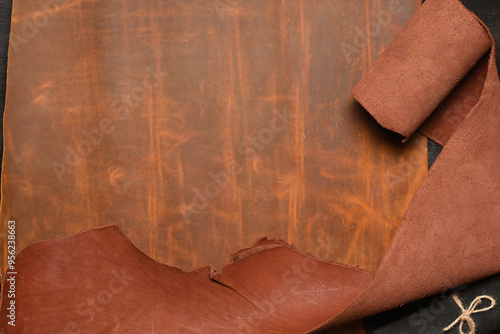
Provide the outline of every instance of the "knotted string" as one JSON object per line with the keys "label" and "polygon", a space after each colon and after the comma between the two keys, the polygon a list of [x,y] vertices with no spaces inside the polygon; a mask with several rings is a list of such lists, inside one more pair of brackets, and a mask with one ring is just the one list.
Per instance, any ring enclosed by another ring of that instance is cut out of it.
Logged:
{"label": "knotted string", "polygon": [[[462,303],[456,294],[451,294],[453,298],[462,311],[462,314],[451,324],[442,331],[448,331],[460,322],[459,331],[460,329],[460,334],[466,334],[463,330],[463,325],[466,321],[470,330],[467,334],[475,334],[475,330],[476,326],[474,321],[471,317],[472,314],[487,311],[495,307],[496,303],[495,299],[489,296],[485,295],[480,296],[476,297],[467,310],[464,308]],[[476,308],[482,301],[484,299],[488,299],[491,301],[491,305],[488,307],[477,309]]]}

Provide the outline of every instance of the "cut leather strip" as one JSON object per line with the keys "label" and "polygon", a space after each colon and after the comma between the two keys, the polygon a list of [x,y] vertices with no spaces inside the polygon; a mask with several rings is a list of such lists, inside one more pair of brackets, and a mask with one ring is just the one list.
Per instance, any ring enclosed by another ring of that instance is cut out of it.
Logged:
{"label": "cut leather strip", "polygon": [[[416,194],[379,268],[374,275],[352,268],[320,261],[273,240],[261,240],[255,246],[236,255],[238,261],[217,271],[204,268],[188,273],[155,262],[144,255],[113,227],[90,231],[71,237],[38,243],[24,249],[17,257],[19,271],[17,300],[24,327],[18,331],[32,333],[44,327],[52,331],[92,333],[181,332],[201,332],[298,333],[327,330],[335,326],[398,306],[499,272],[499,202],[500,146],[495,142],[500,126],[500,84],[495,64],[493,40],[482,23],[456,0],[431,0],[426,2],[352,93],[379,123],[407,138],[416,131],[489,50],[486,78],[477,103],[447,140],[443,150]],[[2,315],[7,312],[6,290],[2,294]],[[7,321],[4,316],[1,321],[2,329],[7,330]]]}
{"label": "cut leather strip", "polygon": [[[153,261],[136,248],[116,227],[107,227],[66,238],[38,243],[23,250],[16,259],[19,272],[17,283],[17,312],[19,316],[16,328],[6,326],[7,303],[2,304],[2,329],[22,333],[38,333],[41,327],[43,333],[143,333],[284,333],[299,333],[308,331],[311,326],[330,316],[332,310],[343,308],[355,297],[371,278],[371,274],[338,265],[333,265],[296,252],[276,241],[262,240],[255,247],[256,252],[223,269],[219,275],[231,276],[230,282],[238,281],[242,275],[256,283],[239,292],[210,278],[215,275],[208,266],[189,273]],[[250,296],[249,292],[254,295],[265,293],[268,298],[256,300]]]}

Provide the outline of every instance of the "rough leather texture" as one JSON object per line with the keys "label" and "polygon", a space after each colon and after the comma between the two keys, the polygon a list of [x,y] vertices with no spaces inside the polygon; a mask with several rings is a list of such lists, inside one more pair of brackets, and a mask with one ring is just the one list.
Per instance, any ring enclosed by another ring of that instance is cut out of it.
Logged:
{"label": "rough leather texture", "polygon": [[408,206],[427,171],[425,138],[415,137],[411,145],[401,145],[379,126],[350,96],[353,87],[418,8],[418,0],[292,1],[268,0],[223,1],[215,0],[16,0],[13,5],[5,119],[5,161],[2,180],[1,241],[5,245],[6,221],[16,218],[18,250],[40,240],[63,237],[110,224],[118,224],[136,246],[157,261],[188,270],[210,265],[220,268],[229,262],[229,255],[265,236],[281,239],[322,260],[345,263],[372,271],[377,268]]}
{"label": "rough leather texture", "polygon": [[[408,138],[413,134],[458,84],[491,46],[491,40],[475,17],[464,11],[454,11],[452,17],[450,9],[454,4],[445,1],[425,4],[407,25],[353,91],[353,95],[366,107],[370,107],[369,111],[383,127],[394,131]],[[416,35],[423,36],[416,41],[411,40]],[[428,18],[432,18],[434,24],[429,24]],[[469,27],[468,32],[462,27]]]}
{"label": "rough leather texture", "polygon": [[[18,278],[18,307],[25,327],[15,329],[30,334],[46,327],[49,331],[91,333],[116,331],[121,333],[152,332],[203,332],[296,333],[329,331],[336,326],[405,304],[449,288],[477,280],[500,271],[499,191],[500,149],[496,137],[500,129],[500,84],[496,68],[494,43],[486,27],[457,0],[428,0],[355,88],[353,94],[379,123],[406,138],[418,129],[440,104],[465,77],[486,54],[487,70],[480,96],[458,127],[439,128],[439,121],[430,127],[430,134],[437,128],[446,134],[444,148],[415,195],[378,269],[372,274],[354,268],[315,259],[275,240],[261,239],[252,247],[236,254],[234,263],[218,270],[205,267],[189,273],[157,263],[142,253],[114,227],[92,230],[72,237],[36,243],[19,252],[16,265],[24,271]],[[6,313],[6,292],[2,296],[2,314]],[[459,88],[457,100],[467,98]],[[7,330],[6,319],[2,317],[2,329]],[[429,95],[425,99],[418,95],[423,90]]]}
{"label": "rough leather texture", "polygon": [[[114,226],[82,233],[75,236],[36,244],[23,250],[17,258],[17,266],[25,272],[17,277],[18,325],[14,331],[10,327],[8,332],[31,333],[72,333],[79,330],[83,333],[259,333],[305,332],[331,315],[332,310],[341,311],[371,278],[370,274],[316,260],[278,244],[247,257],[225,268],[218,274],[212,273],[210,267],[201,268],[189,273],[155,262],[141,252]],[[240,291],[233,290],[230,286],[249,278],[253,283]],[[220,284],[216,276],[227,277],[228,283]],[[6,330],[6,322],[2,319],[2,329]],[[54,260],[48,265],[43,258]],[[37,275],[30,275],[28,271],[35,270]],[[297,314],[297,305],[304,305]],[[3,303],[2,316],[7,311]]]}

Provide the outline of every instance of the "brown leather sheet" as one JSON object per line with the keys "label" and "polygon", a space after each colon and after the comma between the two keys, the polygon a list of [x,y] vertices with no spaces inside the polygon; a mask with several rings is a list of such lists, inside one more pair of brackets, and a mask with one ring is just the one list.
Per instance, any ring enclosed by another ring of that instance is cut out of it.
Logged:
{"label": "brown leather sheet", "polygon": [[[380,265],[374,274],[348,266],[322,261],[273,239],[264,239],[234,255],[235,262],[218,270],[206,266],[189,273],[157,262],[142,252],[115,227],[96,229],[70,237],[37,243],[26,248],[17,255],[16,266],[24,271],[16,277],[16,301],[23,327],[16,327],[13,332],[32,333],[42,330],[61,333],[143,333],[211,333],[300,333],[325,330],[438,292],[445,289],[500,272],[499,192],[500,148],[495,139],[500,128],[500,84],[496,67],[494,42],[486,27],[457,0],[427,0],[352,92],[354,96],[382,126],[400,134],[405,140],[418,130],[432,135],[446,145],[416,193]],[[8,297],[5,288],[2,295],[2,315],[7,315]],[[448,106],[463,106],[451,119]],[[0,320],[3,330],[12,330],[5,317]],[[475,101],[466,114],[463,105]],[[442,112],[442,116],[430,116],[433,111]],[[477,94],[477,82],[484,83]],[[371,122],[368,127],[378,127]]]}
{"label": "brown leather sheet", "polygon": [[[38,241],[71,235],[89,229],[117,223],[140,250],[159,262],[189,270],[208,265],[219,267],[229,263],[231,254],[265,236],[281,239],[323,260],[345,263],[372,271],[377,268],[408,205],[427,171],[425,138],[415,136],[412,145],[403,145],[384,133],[353,99],[350,91],[419,6],[417,0],[296,1],[116,0],[97,1],[53,0],[14,1],[5,116],[5,162],[2,181],[1,231],[4,248],[8,220],[16,219],[18,250]],[[2,257],[2,269],[6,264],[6,251]]]}

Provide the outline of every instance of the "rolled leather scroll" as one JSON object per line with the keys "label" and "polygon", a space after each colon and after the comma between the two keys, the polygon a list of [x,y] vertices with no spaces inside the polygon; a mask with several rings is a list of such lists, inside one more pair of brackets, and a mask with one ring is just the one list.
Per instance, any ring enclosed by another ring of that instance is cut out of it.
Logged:
{"label": "rolled leather scroll", "polygon": [[[441,291],[492,275],[500,271],[499,193],[500,149],[496,138],[500,128],[500,84],[495,63],[494,42],[486,27],[457,0],[429,0],[423,5],[353,91],[353,95],[381,125],[406,139],[418,130],[446,145],[413,199],[381,264],[374,274],[340,264],[324,262],[298,251],[278,240],[264,239],[234,255],[235,262],[217,271],[207,266],[189,273],[155,262],[133,245],[116,226],[92,230],[68,238],[39,242],[26,248],[17,255],[16,265],[22,273],[16,280],[16,303],[20,327],[8,327],[8,289],[3,289],[1,327],[4,332],[23,333],[295,333],[334,331],[336,326],[405,304]],[[5,287],[9,278],[8,273],[3,280]],[[471,100],[476,102],[470,108],[466,107]],[[482,86],[476,95],[478,81]]]}

